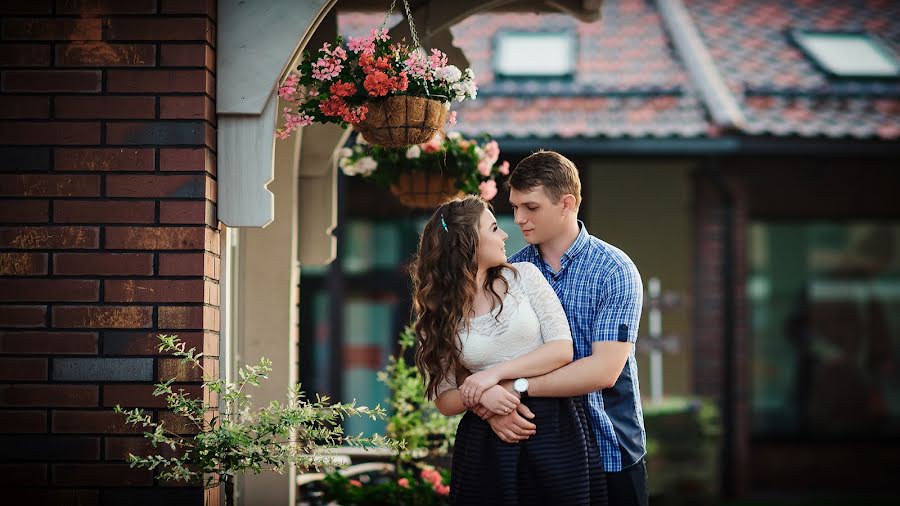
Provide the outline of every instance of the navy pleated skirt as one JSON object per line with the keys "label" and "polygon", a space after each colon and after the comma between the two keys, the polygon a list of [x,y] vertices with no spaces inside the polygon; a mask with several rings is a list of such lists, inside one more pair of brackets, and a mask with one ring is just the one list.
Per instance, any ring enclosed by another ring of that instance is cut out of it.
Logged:
{"label": "navy pleated skirt", "polygon": [[499,504],[506,505],[604,505],[608,503],[605,477],[596,442],[587,422],[581,398],[527,398],[524,402],[536,416],[531,421],[537,426],[536,434],[521,443],[505,443],[498,438],[487,423],[471,412],[467,412],[458,426],[451,467],[450,504],[457,505]]}

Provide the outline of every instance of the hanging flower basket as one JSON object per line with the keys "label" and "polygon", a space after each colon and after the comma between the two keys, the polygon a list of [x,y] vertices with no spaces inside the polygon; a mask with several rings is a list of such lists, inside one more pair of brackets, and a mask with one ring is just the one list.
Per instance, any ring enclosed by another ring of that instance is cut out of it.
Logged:
{"label": "hanging flower basket", "polygon": [[463,192],[456,187],[457,180],[450,176],[434,172],[408,171],[400,174],[396,183],[390,186],[391,193],[406,207],[421,209],[434,209],[447,200],[462,196]]}
{"label": "hanging flower basket", "polygon": [[278,138],[285,139],[301,127],[314,123],[335,123],[343,127],[352,126],[362,133],[369,143],[389,147],[403,147],[426,142],[447,123],[455,124],[455,112],[449,112],[451,102],[475,99],[477,88],[471,68],[462,70],[448,63],[447,55],[436,49],[426,52],[420,45],[409,13],[408,2],[404,1],[414,46],[391,41],[385,27],[390,17],[390,11],[380,29],[373,29],[368,37],[350,38],[347,44],[340,36],[334,44],[326,43],[315,53],[306,51],[297,71],[288,76],[278,91],[279,97],[290,105],[282,109],[284,122],[277,132]]}
{"label": "hanging flower basket", "polygon": [[371,101],[366,104],[368,111],[364,118],[355,127],[369,143],[386,147],[403,147],[427,142],[441,129],[447,120],[449,111],[442,102],[434,98],[404,95],[388,97],[382,100]]}
{"label": "hanging flower basket", "polygon": [[494,198],[498,191],[496,177],[509,175],[509,162],[499,162],[500,149],[497,142],[487,138],[477,139],[467,139],[455,132],[444,135],[439,132],[426,142],[403,148],[391,148],[370,144],[359,134],[353,147],[344,147],[338,154],[338,164],[345,175],[363,177],[381,186],[388,187],[404,206],[420,209],[433,209],[446,200],[454,198],[466,193],[478,194],[488,201]]}

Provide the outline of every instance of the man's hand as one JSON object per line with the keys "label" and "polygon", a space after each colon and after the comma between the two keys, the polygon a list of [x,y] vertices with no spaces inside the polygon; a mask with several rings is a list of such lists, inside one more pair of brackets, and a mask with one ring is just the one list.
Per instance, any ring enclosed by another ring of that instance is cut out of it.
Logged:
{"label": "man's hand", "polygon": [[525,440],[536,433],[536,426],[527,419],[533,419],[535,415],[531,411],[523,402],[517,406],[516,410],[508,415],[494,415],[487,420],[495,434],[503,441],[509,443],[517,443]]}

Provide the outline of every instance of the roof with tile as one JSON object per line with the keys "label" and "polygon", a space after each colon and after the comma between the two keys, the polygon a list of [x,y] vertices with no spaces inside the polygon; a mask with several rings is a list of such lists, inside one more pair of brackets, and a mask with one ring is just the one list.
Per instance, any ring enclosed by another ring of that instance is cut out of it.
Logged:
{"label": "roof with tile", "polygon": [[[724,135],[713,123],[673,45],[653,1],[638,0],[604,0],[602,20],[588,24],[563,14],[494,13],[471,16],[452,28],[455,43],[468,57],[479,85],[478,99],[454,105],[459,121],[455,128],[466,134],[488,133],[501,138],[613,139],[618,138],[709,138]],[[725,83],[737,100],[746,119],[742,134],[749,136],[848,138],[895,140],[900,137],[900,79],[870,80],[838,78],[827,75],[789,41],[788,29],[863,31],[875,34],[896,52],[900,44],[900,2],[881,0],[805,0],[797,1],[683,0]],[[564,31],[574,31],[578,36],[577,66],[571,79],[505,79],[494,74],[492,50],[496,34],[505,31]],[[382,22],[382,14],[342,14],[339,19],[341,33],[359,35]]]}

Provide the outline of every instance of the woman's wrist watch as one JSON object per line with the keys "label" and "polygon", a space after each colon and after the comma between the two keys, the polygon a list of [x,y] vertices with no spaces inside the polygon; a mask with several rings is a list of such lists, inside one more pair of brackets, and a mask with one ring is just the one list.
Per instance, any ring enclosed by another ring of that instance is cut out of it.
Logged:
{"label": "woman's wrist watch", "polygon": [[514,391],[518,393],[521,397],[525,397],[528,393],[529,383],[527,379],[522,376],[514,381],[513,386]]}

